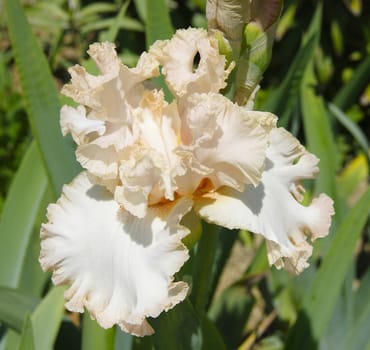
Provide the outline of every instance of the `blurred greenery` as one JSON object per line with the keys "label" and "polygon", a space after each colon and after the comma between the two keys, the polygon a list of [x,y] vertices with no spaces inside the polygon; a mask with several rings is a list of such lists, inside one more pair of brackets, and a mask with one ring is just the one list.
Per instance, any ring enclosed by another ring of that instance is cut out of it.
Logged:
{"label": "blurred greenery", "polygon": [[2,0],[0,4],[0,323],[0,349],[135,349],[236,349],[277,350],[281,349],[354,350],[370,350],[370,297],[369,153],[370,117],[370,2],[359,0],[286,0],[277,29],[271,62],[262,79],[255,109],[273,111],[280,117],[279,124],[287,128],[320,158],[320,177],[313,183],[307,183],[308,197],[320,192],[326,192],[335,199],[336,215],[329,237],[316,244],[310,267],[298,277],[268,267],[264,245],[259,238],[246,232],[230,232],[207,225],[198,244],[191,251],[192,257],[179,273],[192,280],[193,291],[188,300],[151,322],[157,331],[155,336],[142,339],[134,338],[115,328],[105,331],[88,318],[63,310],[63,288],[53,288],[48,275],[41,272],[37,259],[39,248],[39,227],[44,218],[46,204],[58,197],[62,184],[70,181],[78,169],[74,161],[72,144],[68,138],[63,140],[58,129],[59,89],[70,79],[66,69],[77,63],[92,67],[85,53],[90,43],[100,40],[114,41],[121,59],[129,66],[134,66],[140,53],[158,38],[168,38],[175,29],[191,26],[206,27],[205,0],[99,0],[23,0],[18,8],[18,0]]}

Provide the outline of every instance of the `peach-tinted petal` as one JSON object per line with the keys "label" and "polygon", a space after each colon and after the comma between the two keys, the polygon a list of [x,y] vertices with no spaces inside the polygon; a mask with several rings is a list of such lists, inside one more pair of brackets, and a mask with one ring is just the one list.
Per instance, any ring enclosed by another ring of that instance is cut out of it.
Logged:
{"label": "peach-tinted petal", "polygon": [[276,118],[271,113],[248,111],[232,103],[224,96],[217,94],[193,94],[188,99],[187,106],[182,116],[182,136],[184,147],[179,147],[178,151],[192,153],[194,159],[192,163],[199,163],[199,167],[210,169],[211,173],[207,176],[216,189],[225,185],[242,190],[245,184],[258,184],[263,169],[268,141],[268,134],[271,128],[275,126]]}
{"label": "peach-tinted petal", "polygon": [[62,92],[81,105],[76,109],[64,106],[61,112],[61,126],[64,134],[70,132],[78,145],[77,152],[77,158],[81,165],[104,183],[108,179],[118,178],[118,170],[121,158],[125,150],[136,142],[137,138],[135,134],[133,117],[134,111],[139,105],[145,90],[143,83],[147,80],[159,74],[159,64],[153,56],[143,53],[140,58],[136,67],[130,68],[124,66],[117,56],[114,45],[110,43],[97,43],[90,45],[88,52],[97,65],[102,74],[96,76],[88,73],[83,67],[77,65],[69,69],[72,79],[71,83],[64,86]]}
{"label": "peach-tinted petal", "polygon": [[[163,67],[162,72],[165,76],[168,85],[175,96],[180,97],[190,93],[213,92],[217,92],[226,86],[225,82],[233,66],[231,64],[227,69],[225,57],[219,54],[217,40],[211,36],[203,29],[189,28],[185,30],[178,30],[171,40],[162,41],[158,41],[150,48],[149,53],[157,58],[157,59]],[[197,53],[199,56],[199,62],[195,62]]]}
{"label": "peach-tinted petal", "polygon": [[180,199],[167,204],[160,205],[149,208],[146,215],[142,220],[134,217],[115,202],[111,193],[101,186],[92,184],[86,173],[82,173],[69,185],[64,187],[62,195],[56,204],[48,205],[48,222],[42,226],[41,234],[42,238],[40,260],[43,269],[53,271],[53,282],[58,285],[66,283],[69,287],[65,294],[67,301],[66,306],[70,311],[83,312],[84,306],[103,328],[108,328],[117,323],[124,330],[136,335],[143,336],[154,332],[146,320],[147,317],[156,317],[163,311],[171,308],[186,297],[188,288],[185,282],[173,282],[173,276],[188,258],[188,253],[181,241],[190,231],[179,224],[181,219],[191,209],[191,201],[187,199]]}
{"label": "peach-tinted petal", "polygon": [[216,192],[207,194],[197,200],[195,207],[199,214],[208,221],[230,228],[237,228],[246,229],[262,235],[269,241],[267,245],[269,261],[279,267],[283,267],[294,273],[299,273],[308,265],[307,260],[313,250],[306,240],[306,236],[310,236],[312,240],[327,235],[330,227],[331,217],[334,213],[332,200],[324,194],[314,199],[310,205],[304,206],[297,201],[295,193],[292,193],[291,188],[297,189],[296,182],[301,179],[313,178],[318,172],[317,164],[319,160],[304,149],[295,138],[283,128],[272,130],[270,136],[270,145],[267,151],[266,167],[260,183],[257,187],[247,186],[243,193],[225,187]]}
{"label": "peach-tinted petal", "polygon": [[92,137],[104,134],[106,129],[103,121],[99,120],[95,120],[86,118],[86,109],[82,106],[75,108],[66,105],[61,108],[61,117],[60,122],[62,133],[64,136],[70,132],[73,138],[77,145],[84,144],[82,143],[88,142],[89,136]]}

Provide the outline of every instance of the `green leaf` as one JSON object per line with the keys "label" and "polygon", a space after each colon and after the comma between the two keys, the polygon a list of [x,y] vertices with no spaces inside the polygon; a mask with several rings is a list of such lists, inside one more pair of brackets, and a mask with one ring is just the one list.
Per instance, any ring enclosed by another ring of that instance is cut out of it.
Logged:
{"label": "green leaf", "polygon": [[36,308],[31,317],[34,331],[35,347],[38,350],[48,350],[52,349],[59,329],[61,324],[64,313],[64,295],[65,287],[56,287],[51,290]]}
{"label": "green leaf", "polygon": [[112,13],[117,11],[117,6],[114,4],[107,3],[101,2],[96,2],[85,6],[76,14],[76,18],[78,25],[79,25],[90,22],[91,16],[99,15],[107,13],[112,12]]}
{"label": "green leaf", "polygon": [[340,109],[335,105],[331,103],[328,103],[328,108],[329,110],[336,119],[351,133],[354,138],[362,148],[367,158],[369,163],[370,163],[369,143],[368,142],[366,137],[359,126],[355,123]]}
{"label": "green leaf", "polygon": [[132,346],[134,338],[132,335],[124,332],[117,326],[116,325],[115,336],[115,349],[119,350],[122,349],[128,350],[132,349]]}
{"label": "green leaf", "polygon": [[152,336],[154,345],[156,350],[166,350],[170,349],[183,350],[206,350],[210,349],[215,350],[225,350],[226,348],[219,334],[214,326],[207,319],[199,317],[189,301],[185,300],[169,311],[161,314],[158,318],[149,320],[155,331],[154,335]]}
{"label": "green leaf", "polygon": [[192,292],[190,298],[196,310],[199,314],[203,314],[207,309],[212,299],[225,264],[230,255],[233,246],[238,236],[238,230],[230,230],[206,223],[203,223],[202,235],[196,246],[192,272],[193,280]]}
{"label": "green leaf", "polygon": [[298,101],[299,95],[299,88],[302,83],[304,73],[313,56],[314,51],[318,38],[318,32],[311,29],[319,25],[321,17],[321,6],[319,6],[312,21],[310,28],[303,39],[301,47],[291,64],[286,76],[275,92],[273,92],[263,106],[263,109],[271,112],[275,114],[279,117],[279,124],[283,126],[287,125],[290,117]]}
{"label": "green leaf", "polygon": [[34,298],[24,294],[15,289],[6,287],[0,286],[0,320],[2,323],[18,332],[22,332],[23,325],[23,321],[27,313],[33,310],[37,304],[38,300]]}
{"label": "green leaf", "polygon": [[[145,27],[146,39],[146,44],[147,50],[156,40],[169,39],[173,35],[174,31],[171,22],[169,14],[167,5],[165,0],[160,0],[154,1],[150,0],[146,0],[146,23]],[[164,77],[162,75],[152,79],[153,83],[163,90],[167,101],[171,103],[172,95],[164,81]]]}
{"label": "green leaf", "polygon": [[167,39],[171,37],[174,31],[171,22],[169,14],[168,7],[165,0],[155,0],[157,1],[150,0],[146,0],[146,14],[147,18],[146,23],[146,44],[147,48],[157,40]]}
{"label": "green leaf", "polygon": [[235,284],[225,290],[217,300],[212,305],[209,311],[209,316],[216,326],[223,338],[228,349],[236,349],[241,342],[246,322],[254,304],[254,299],[244,285],[240,284]]}
{"label": "green leaf", "polygon": [[211,293],[211,288],[212,272],[220,228],[218,226],[205,223],[203,223],[202,235],[196,247],[194,262],[193,281],[192,291],[190,297],[192,303],[199,314],[203,314],[206,310],[207,305],[208,305]]}
{"label": "green leaf", "polygon": [[[305,134],[308,150],[318,157],[320,161],[319,165],[320,169],[320,173],[315,182],[315,192],[319,193],[323,192],[329,195],[334,201],[336,211],[336,215],[333,219],[333,223],[340,222],[345,209],[340,197],[339,197],[335,179],[338,166],[338,153],[335,144],[330,122],[329,115],[326,109],[324,99],[315,93],[314,87],[317,83],[313,70],[313,65],[310,64],[305,74],[301,89],[301,102]],[[334,223],[333,228],[336,228]]]}
{"label": "green leaf", "polygon": [[369,175],[369,164],[366,157],[363,153],[361,153],[351,160],[341,172],[338,177],[338,187],[341,194],[343,198],[347,198],[351,197],[361,183],[366,183],[367,179]]}
{"label": "green leaf", "polygon": [[146,1],[148,0],[134,0],[136,10],[141,21],[146,22],[146,15],[147,11],[146,6]]}
{"label": "green leaf", "polygon": [[11,186],[4,206],[0,223],[0,284],[15,288],[18,287],[27,250],[40,206],[48,185],[47,177],[36,146],[33,142],[24,156],[20,166],[14,178]]}
{"label": "green leaf", "polygon": [[[108,31],[112,28],[117,28],[117,30],[124,29],[134,31],[142,32],[144,28],[141,23],[134,19],[127,17],[122,17],[118,23],[118,27],[117,24],[116,18],[110,18],[92,21],[81,27],[81,34],[85,34],[92,31],[95,31],[104,29]],[[114,30],[109,36],[113,37],[115,35]]]}
{"label": "green leaf", "polygon": [[19,345],[18,350],[34,350],[37,348],[35,348],[33,332],[32,322],[29,314],[27,314],[25,319],[21,337]]}
{"label": "green leaf", "polygon": [[228,260],[231,254],[232,249],[239,235],[239,230],[230,230],[222,227],[217,236],[217,242],[216,249],[213,261],[210,280],[210,289],[209,302],[212,300],[220,279],[221,275]]}
{"label": "green leaf", "polygon": [[74,158],[73,149],[62,137],[59,126],[59,102],[52,76],[48,67],[48,63],[27,21],[23,10],[18,0],[4,0],[5,8],[7,17],[8,27],[19,73],[23,92],[26,100],[27,109],[33,134],[38,144],[53,188],[56,194],[59,194],[64,183],[69,182],[79,169]]}
{"label": "green leaf", "polygon": [[356,322],[352,324],[345,341],[344,349],[359,350],[368,349],[370,346],[369,330],[370,318],[370,302],[368,301],[364,306],[363,310],[360,317],[358,318]]}
{"label": "green leaf", "polygon": [[99,326],[96,321],[91,319],[91,317],[88,312],[85,312],[83,319],[82,342],[82,350],[114,350],[115,333],[115,329],[113,328],[106,330]]}
{"label": "green leaf", "polygon": [[103,32],[99,35],[99,41],[105,41],[114,42],[117,36],[120,29],[120,24],[127,11],[128,6],[130,1],[126,1],[121,7],[120,11],[118,13],[114,19],[112,23],[112,24],[107,31]]}
{"label": "green leaf", "polygon": [[342,110],[348,109],[352,104],[356,103],[358,98],[365,88],[369,83],[370,69],[370,56],[366,56],[368,57],[356,68],[355,72],[352,77],[349,81],[345,83],[336,95],[333,102],[336,106]]}
{"label": "green leaf", "polygon": [[314,349],[325,332],[329,321],[331,317],[341,289],[344,280],[353,258],[353,253],[356,243],[362,232],[364,226],[369,215],[370,207],[370,188],[367,191],[352,209],[347,214],[333,239],[332,244],[328,253],[324,258],[321,265],[305,298],[297,320],[290,333],[287,349]]}
{"label": "green leaf", "polygon": [[361,283],[358,289],[354,295],[355,301],[354,319],[347,331],[343,348],[344,349],[358,350],[367,349],[370,347],[369,329],[370,319],[370,299],[368,295],[370,288],[370,267],[361,279]]}

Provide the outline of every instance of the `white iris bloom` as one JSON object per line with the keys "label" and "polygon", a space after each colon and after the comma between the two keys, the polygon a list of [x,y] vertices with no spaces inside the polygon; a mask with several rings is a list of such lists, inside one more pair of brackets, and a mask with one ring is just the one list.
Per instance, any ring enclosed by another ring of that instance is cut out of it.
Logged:
{"label": "white iris bloom", "polygon": [[[203,29],[179,30],[171,40],[156,42],[147,53],[142,54],[136,67],[131,69],[120,63],[112,43],[92,44],[88,52],[100,69],[102,75],[92,76],[79,66],[71,68],[72,83],[64,87],[63,93],[80,104],[76,109],[65,105],[61,111],[61,126],[63,134],[70,133],[77,145],[76,157],[86,170],[65,187],[59,201],[48,206],[48,222],[42,226],[40,262],[44,270],[52,270],[54,284],[68,284],[66,308],[81,313],[85,307],[103,328],[118,324],[124,331],[141,336],[151,334],[153,330],[146,319],[171,308],[186,297],[189,286],[184,282],[174,282],[174,275],[190,256],[181,240],[191,232],[180,221],[193,208],[202,219],[230,228],[243,228],[266,237],[270,263],[297,273],[305,268],[312,249],[306,239],[326,236],[333,212],[332,200],[323,193],[308,206],[300,205],[303,189],[298,181],[316,176],[318,159],[304,149],[295,138],[284,129],[276,128],[276,117],[270,113],[251,111],[232,103],[220,93],[233,66],[227,66],[225,57],[218,53],[217,41]],[[175,99],[170,103],[166,102],[163,92],[151,87],[150,79],[160,74],[160,68]],[[194,58],[197,53],[201,58],[194,68]]]}

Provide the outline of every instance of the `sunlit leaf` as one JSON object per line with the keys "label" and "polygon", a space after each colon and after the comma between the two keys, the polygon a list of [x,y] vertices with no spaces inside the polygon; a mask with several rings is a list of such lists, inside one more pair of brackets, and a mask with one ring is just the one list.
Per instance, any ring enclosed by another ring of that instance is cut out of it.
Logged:
{"label": "sunlit leaf", "polygon": [[82,350],[114,350],[115,334],[115,329],[113,328],[107,330],[100,327],[95,320],[92,320],[90,315],[85,311],[83,318],[82,341]]}
{"label": "sunlit leaf", "polygon": [[24,322],[24,326],[23,327],[19,345],[18,350],[34,350],[37,348],[35,348],[33,332],[32,322],[29,314],[27,314]]}
{"label": "sunlit leaf", "polygon": [[169,39],[172,35],[174,31],[171,22],[169,15],[168,8],[165,0],[160,0],[154,1],[150,0],[146,0],[146,43],[148,47],[157,40],[165,39]]}
{"label": "sunlit leaf", "polygon": [[38,300],[34,298],[24,294],[15,289],[11,288],[5,287],[0,286],[0,320],[2,323],[18,332],[22,332],[23,324],[26,314],[34,309],[38,301]]}
{"label": "sunlit leaf", "polygon": [[358,66],[350,80],[343,85],[338,92],[334,98],[333,103],[339,108],[345,111],[347,109],[358,100],[359,97],[369,83],[370,69],[370,56],[367,56]]}
{"label": "sunlit leaf", "polygon": [[199,317],[189,301],[185,300],[170,311],[161,314],[158,318],[149,320],[156,332],[152,337],[155,350],[166,350],[170,349],[183,350],[206,350],[210,349],[215,350],[226,350],[225,346],[216,328],[205,317]]}
{"label": "sunlit leaf", "polygon": [[235,349],[241,341],[246,322],[254,304],[254,298],[246,288],[246,287],[241,284],[235,284],[224,291],[220,297],[213,303],[209,311],[209,316],[216,326],[223,338],[228,349]]}
{"label": "sunlit leaf", "polygon": [[60,131],[59,122],[59,103],[55,86],[47,62],[37,41],[33,35],[22,8],[18,0],[4,0],[9,31],[19,73],[23,91],[27,104],[27,109],[33,134],[39,146],[53,188],[56,194],[60,192],[63,184],[70,181],[78,171],[78,167],[73,153],[73,149],[63,138]]}
{"label": "sunlit leaf", "polygon": [[333,239],[332,244],[328,253],[324,258],[320,267],[314,278],[311,288],[307,294],[295,325],[291,331],[287,349],[313,349],[319,342],[322,336],[325,332],[341,289],[343,282],[353,258],[353,253],[356,243],[362,232],[364,226],[369,215],[370,207],[370,188],[367,191],[352,209],[347,214]]}
{"label": "sunlit leaf", "polygon": [[13,181],[4,206],[0,223],[0,284],[16,288],[19,283],[28,245],[34,228],[34,224],[44,195],[48,184],[46,174],[35,143],[32,143],[25,155]]}
{"label": "sunlit leaf", "polygon": [[363,149],[364,153],[368,159],[368,160],[370,164],[370,149],[368,141],[366,137],[359,126],[355,123],[342,111],[336,106],[334,104],[330,103],[328,105],[329,110],[335,117],[349,132]]}
{"label": "sunlit leaf", "polygon": [[33,312],[31,318],[33,326],[35,346],[36,350],[48,350],[52,349],[64,314],[64,295],[65,287],[55,287],[50,291]]}
{"label": "sunlit leaf", "polygon": [[279,118],[279,125],[286,126],[289,120],[290,116],[298,101],[299,95],[299,87],[302,81],[303,75],[308,63],[312,57],[317,35],[315,32],[305,43],[303,43],[297,54],[292,62],[288,71],[284,79],[279,86],[269,97],[262,107],[263,110],[266,110],[276,114]]}
{"label": "sunlit leaf", "polygon": [[361,153],[357,156],[343,169],[339,175],[338,180],[338,184],[339,190],[343,197],[348,198],[358,187],[361,183],[365,182],[369,175],[369,167],[365,155]]}
{"label": "sunlit leaf", "polygon": [[99,41],[105,41],[114,42],[117,36],[120,29],[120,24],[122,20],[126,13],[129,3],[129,1],[126,1],[121,7],[120,11],[118,13],[112,22],[112,24],[108,29],[106,32],[102,32],[99,36]]}

